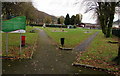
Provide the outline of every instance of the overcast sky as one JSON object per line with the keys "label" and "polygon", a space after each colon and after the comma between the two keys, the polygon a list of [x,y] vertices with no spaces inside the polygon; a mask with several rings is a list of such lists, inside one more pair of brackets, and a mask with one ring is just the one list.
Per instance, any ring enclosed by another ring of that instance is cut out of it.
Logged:
{"label": "overcast sky", "polygon": [[[81,4],[83,0],[32,0],[33,6],[39,10],[49,14],[51,15],[58,16],[66,16],[66,15],[68,12],[70,16],[75,15],[81,13],[83,16],[82,22],[89,23],[95,23],[96,18],[93,18],[93,12],[85,13],[84,12],[84,6],[82,7],[83,9],[81,9]],[[118,15],[116,15],[115,18],[116,21],[118,19]],[[76,2],[79,2],[77,5]]]}

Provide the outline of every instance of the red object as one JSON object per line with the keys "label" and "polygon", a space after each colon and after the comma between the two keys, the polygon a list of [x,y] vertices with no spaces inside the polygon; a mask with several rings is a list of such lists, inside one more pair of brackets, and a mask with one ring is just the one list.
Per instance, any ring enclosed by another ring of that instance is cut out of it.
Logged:
{"label": "red object", "polygon": [[25,36],[21,36],[21,46],[25,46]]}

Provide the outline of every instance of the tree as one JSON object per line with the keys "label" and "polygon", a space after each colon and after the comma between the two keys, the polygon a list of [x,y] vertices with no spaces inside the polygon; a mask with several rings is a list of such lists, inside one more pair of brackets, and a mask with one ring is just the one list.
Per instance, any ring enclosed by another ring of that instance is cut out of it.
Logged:
{"label": "tree", "polygon": [[44,20],[45,23],[50,24],[52,22],[52,18],[48,16],[46,16]]}
{"label": "tree", "polygon": [[[5,18],[5,19],[11,16],[22,16],[20,15],[25,16],[28,18],[26,19],[32,20],[36,18],[37,17],[35,13],[34,15],[35,11],[34,13],[34,8],[31,3],[27,2],[29,3],[25,2],[27,3],[23,2],[3,2],[2,5],[3,5],[2,10],[3,18]],[[17,11],[16,12],[16,10],[17,10]]]}
{"label": "tree", "polygon": [[65,20],[64,16],[61,16],[60,19],[60,24],[64,24],[64,20]]}
{"label": "tree", "polygon": [[[19,6],[21,3],[18,3],[18,2],[4,2],[2,3],[2,15],[3,15],[3,17],[5,17],[9,19],[9,16],[16,15],[16,13],[21,13],[19,12],[19,9],[21,9],[20,6]],[[18,10],[16,11],[17,8]],[[19,9],[18,8],[19,8]]]}
{"label": "tree", "polygon": [[59,17],[57,23],[60,24],[60,19]]}
{"label": "tree", "polygon": [[[99,5],[98,10],[98,15],[100,22],[100,24],[104,34],[107,38],[111,36],[111,34],[113,22],[115,12],[116,2],[98,2]],[[108,14],[108,12],[109,12],[109,13]]]}
{"label": "tree", "polygon": [[70,20],[70,24],[72,25],[76,24],[76,16],[73,15]]}
{"label": "tree", "polygon": [[67,14],[64,22],[66,24],[64,25],[69,25],[70,23],[70,19],[69,14]]}
{"label": "tree", "polygon": [[58,19],[57,18],[48,14],[45,13],[37,10],[32,4],[31,2],[2,2],[2,19],[4,20],[5,19],[9,19],[6,17],[15,16],[26,16],[27,22],[32,23],[34,22],[37,23],[35,22],[40,23],[40,22],[43,23],[43,21],[45,18],[45,16],[50,16],[54,21]]}
{"label": "tree", "polygon": [[118,4],[120,2],[104,2],[100,1],[102,2],[88,1],[88,5],[89,3],[88,7],[89,8],[85,11],[88,12],[92,10],[94,10],[97,15],[98,20],[97,18],[98,21],[97,22],[101,25],[102,31],[104,34],[106,38],[112,37],[111,36],[111,31],[114,17],[115,12],[115,8]]}
{"label": "tree", "polygon": [[76,24],[80,24],[81,22],[80,15],[78,14],[76,14]]}
{"label": "tree", "polygon": [[[99,6],[98,12],[98,16],[100,20],[100,24],[102,28],[104,34],[107,38],[110,37],[112,30],[113,21],[115,12],[115,7],[119,5],[119,2],[98,2]],[[118,38],[118,48],[119,46],[118,51],[118,56],[113,60],[117,61],[117,64],[120,64],[120,38]],[[108,12],[109,12],[109,13],[108,14]]]}
{"label": "tree", "polygon": [[58,24],[64,24],[64,20],[65,20],[63,16],[60,16],[57,21]]}
{"label": "tree", "polygon": [[[116,6],[120,6],[120,1],[114,2],[96,2],[92,1],[91,4],[87,10],[87,11],[94,10],[96,11],[99,24],[101,25],[102,31],[107,39],[108,38],[111,36],[113,22],[115,11]],[[120,63],[120,37],[118,40],[118,47],[119,45],[118,51],[118,55],[115,59],[115,62],[116,60],[119,65]]]}

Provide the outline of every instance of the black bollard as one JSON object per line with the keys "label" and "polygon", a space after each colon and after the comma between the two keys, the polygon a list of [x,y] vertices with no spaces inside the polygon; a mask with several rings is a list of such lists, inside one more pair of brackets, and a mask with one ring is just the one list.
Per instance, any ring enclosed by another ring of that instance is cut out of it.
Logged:
{"label": "black bollard", "polygon": [[61,38],[61,44],[63,48],[64,45],[64,38]]}

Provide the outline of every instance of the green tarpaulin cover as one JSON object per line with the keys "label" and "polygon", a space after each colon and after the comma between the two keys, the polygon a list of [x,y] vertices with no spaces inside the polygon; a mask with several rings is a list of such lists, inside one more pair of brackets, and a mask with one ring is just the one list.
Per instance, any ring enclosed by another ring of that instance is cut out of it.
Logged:
{"label": "green tarpaulin cover", "polygon": [[2,31],[5,32],[9,32],[19,30],[23,29],[21,30],[25,30],[26,26],[26,17],[24,16],[18,16],[20,17],[16,17],[9,20],[3,21],[2,22]]}

